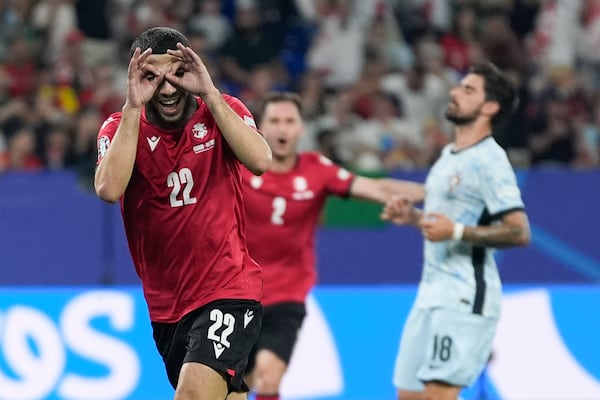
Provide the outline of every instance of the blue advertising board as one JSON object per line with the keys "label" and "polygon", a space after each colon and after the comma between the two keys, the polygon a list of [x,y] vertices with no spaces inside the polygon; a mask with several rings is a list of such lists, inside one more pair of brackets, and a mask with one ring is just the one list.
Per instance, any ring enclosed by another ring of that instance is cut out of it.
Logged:
{"label": "blue advertising board", "polygon": [[[131,263],[121,221],[119,206],[103,203],[90,191],[79,186],[75,176],[69,173],[11,174],[0,174],[0,285],[60,285],[137,284],[138,280]],[[596,204],[600,194],[600,171],[543,170],[518,172],[519,182],[530,219],[533,234],[531,246],[498,252],[498,262],[503,280],[507,283],[551,284],[562,283],[595,283],[600,281],[600,248],[598,244],[597,223],[600,219],[600,210]],[[415,284],[420,277],[422,257],[422,238],[416,229],[388,225],[372,228],[346,228],[322,226],[317,230],[316,250],[320,284]],[[422,174],[405,174],[397,176],[404,179],[422,180]]]}
{"label": "blue advertising board", "polygon": [[[172,398],[173,392],[165,377],[163,366],[153,343],[145,304],[140,290],[135,287],[99,288],[36,288],[32,287],[4,288],[0,289],[0,399],[104,399],[155,400]],[[600,323],[599,318],[591,318],[600,308],[600,287],[590,286],[508,287],[505,294],[502,315],[494,348],[494,356],[486,372],[476,384],[462,393],[462,399],[600,399],[600,344],[597,339]],[[379,286],[353,286],[317,287],[308,300],[308,314],[282,388],[282,398],[288,400],[379,400],[395,398],[391,379],[399,335],[415,294],[413,286]]]}

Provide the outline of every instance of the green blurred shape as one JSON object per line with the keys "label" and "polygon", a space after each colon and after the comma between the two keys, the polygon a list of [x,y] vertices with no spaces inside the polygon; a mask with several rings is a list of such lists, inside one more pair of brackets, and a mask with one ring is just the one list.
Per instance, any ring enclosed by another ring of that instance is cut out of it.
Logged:
{"label": "green blurred shape", "polygon": [[[380,214],[383,206],[379,204],[363,200],[348,198],[350,199],[341,198],[334,196],[329,196],[324,208],[321,219],[322,226],[338,228],[371,228],[376,227],[383,228],[384,222],[380,220]],[[375,173],[371,172],[367,173],[353,171],[362,176],[377,178],[389,176],[384,172],[379,172]]]}

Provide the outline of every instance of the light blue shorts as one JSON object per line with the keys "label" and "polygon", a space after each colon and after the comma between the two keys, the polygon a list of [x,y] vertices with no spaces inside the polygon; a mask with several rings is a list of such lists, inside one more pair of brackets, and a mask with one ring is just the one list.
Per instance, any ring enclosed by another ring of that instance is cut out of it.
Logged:
{"label": "light blue shorts", "polygon": [[455,386],[468,386],[476,380],[483,370],[490,356],[498,319],[457,310],[440,308],[426,309],[413,308],[405,322],[395,366],[393,381],[397,388],[410,391],[421,391],[424,387],[423,382],[440,381]]}

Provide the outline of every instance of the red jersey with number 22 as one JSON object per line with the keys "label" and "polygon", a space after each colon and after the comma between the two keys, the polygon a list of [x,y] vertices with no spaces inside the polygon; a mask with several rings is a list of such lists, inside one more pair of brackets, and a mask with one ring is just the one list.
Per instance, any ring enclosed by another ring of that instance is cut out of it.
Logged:
{"label": "red jersey with number 22", "polygon": [[[189,312],[217,299],[241,299],[260,300],[262,295],[261,269],[248,255],[245,236],[245,219],[242,200],[241,164],[224,139],[206,105],[198,98],[199,108],[182,130],[163,130],[149,123],[144,113],[142,117],[134,170],[121,202],[121,209],[129,247],[135,268],[141,280],[151,320],[158,322],[176,322]],[[105,121],[98,134],[99,164],[119,125],[121,114],[116,112]],[[255,127],[253,116],[237,98],[223,95],[230,107],[250,125]]]}
{"label": "red jersey with number 22", "polygon": [[315,152],[306,152],[299,155],[295,166],[291,171],[284,173],[267,172],[261,176],[256,176],[243,167],[244,198],[247,220],[247,235],[250,254],[262,267],[264,280],[262,304],[269,305],[284,302],[303,302],[316,281],[314,238],[320,214],[328,195],[348,196],[354,175],[333,163],[325,157]]}

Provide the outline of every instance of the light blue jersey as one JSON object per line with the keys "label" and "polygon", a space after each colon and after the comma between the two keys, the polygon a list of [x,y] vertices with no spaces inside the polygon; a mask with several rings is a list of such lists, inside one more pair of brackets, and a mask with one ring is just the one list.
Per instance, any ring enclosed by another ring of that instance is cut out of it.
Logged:
{"label": "light blue jersey", "polygon": [[[433,242],[425,240],[424,249],[424,268],[415,303],[405,323],[394,372],[394,384],[402,390],[423,391],[423,382],[439,381],[460,387],[468,386],[477,378],[485,366],[491,352],[501,304],[501,282],[493,255],[493,249],[475,246],[459,240]],[[458,152],[452,152],[452,145],[447,145],[427,176],[424,210],[426,214],[432,212],[444,214],[451,219],[467,226],[488,225],[499,219],[507,212],[524,208],[514,172],[503,149],[490,136],[481,141]]]}
{"label": "light blue jersey", "polygon": [[[488,225],[499,219],[506,212],[524,208],[514,172],[505,152],[491,136],[471,146],[456,152],[452,152],[452,145],[448,145],[444,148],[440,157],[433,166],[427,178],[424,213],[435,212],[445,214],[449,218],[466,226]],[[424,266],[415,306],[419,308],[448,307],[492,317],[499,317],[501,300],[501,282],[493,255],[494,249],[474,246],[462,241],[451,240],[439,242],[426,241],[424,245]]]}

